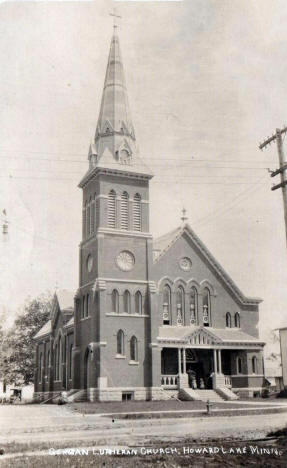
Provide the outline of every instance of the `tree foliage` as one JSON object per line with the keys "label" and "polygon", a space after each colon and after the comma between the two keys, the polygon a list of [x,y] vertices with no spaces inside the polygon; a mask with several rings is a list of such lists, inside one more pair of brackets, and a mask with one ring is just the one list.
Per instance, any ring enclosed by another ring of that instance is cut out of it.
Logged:
{"label": "tree foliage", "polygon": [[0,331],[0,336],[2,332],[2,339],[0,345],[0,376],[8,384],[21,385],[33,382],[34,372],[35,346],[35,342],[33,338],[35,335],[49,319],[52,306],[52,298],[51,294],[45,294],[33,299],[28,300],[18,314],[11,328],[6,332]]}

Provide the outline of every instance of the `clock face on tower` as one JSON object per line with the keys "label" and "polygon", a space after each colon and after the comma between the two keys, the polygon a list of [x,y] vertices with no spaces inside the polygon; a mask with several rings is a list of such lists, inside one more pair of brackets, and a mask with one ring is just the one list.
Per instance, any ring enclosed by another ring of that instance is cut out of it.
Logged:
{"label": "clock face on tower", "polygon": [[132,270],[135,264],[135,259],[134,255],[130,252],[125,250],[126,251],[122,251],[117,255],[116,259],[116,263],[119,268],[123,271],[128,271]]}

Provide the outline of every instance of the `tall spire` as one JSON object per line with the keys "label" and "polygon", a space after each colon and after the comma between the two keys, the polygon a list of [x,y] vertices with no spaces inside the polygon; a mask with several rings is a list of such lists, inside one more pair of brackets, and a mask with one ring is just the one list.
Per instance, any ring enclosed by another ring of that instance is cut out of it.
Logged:
{"label": "tall spire", "polygon": [[117,26],[114,24],[114,30],[111,42],[101,103],[101,106],[94,140],[90,148],[89,158],[91,167],[95,166],[102,158],[105,159],[100,163],[121,163],[128,164],[132,162],[136,155],[135,134],[130,113],[122,60],[121,56],[119,40],[117,32]]}

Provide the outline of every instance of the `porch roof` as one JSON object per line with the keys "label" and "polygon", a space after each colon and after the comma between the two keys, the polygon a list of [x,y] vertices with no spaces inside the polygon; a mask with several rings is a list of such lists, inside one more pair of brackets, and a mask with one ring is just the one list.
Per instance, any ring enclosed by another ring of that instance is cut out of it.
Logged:
{"label": "porch roof", "polygon": [[[212,345],[228,343],[236,345],[240,343],[263,345],[264,342],[236,328],[226,328],[222,329],[202,326],[163,326],[159,328],[158,342],[164,341],[183,344]],[[196,337],[200,335],[201,340],[197,341]]]}

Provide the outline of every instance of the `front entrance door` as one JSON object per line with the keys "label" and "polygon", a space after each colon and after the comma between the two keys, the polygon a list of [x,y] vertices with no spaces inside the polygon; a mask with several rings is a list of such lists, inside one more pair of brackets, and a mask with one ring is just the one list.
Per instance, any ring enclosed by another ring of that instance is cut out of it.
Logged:
{"label": "front entrance door", "polygon": [[212,354],[210,350],[186,349],[186,370],[189,377],[189,386],[192,388],[203,389],[208,388],[212,388],[212,380],[210,376],[212,372]]}

